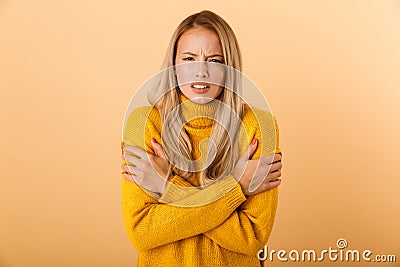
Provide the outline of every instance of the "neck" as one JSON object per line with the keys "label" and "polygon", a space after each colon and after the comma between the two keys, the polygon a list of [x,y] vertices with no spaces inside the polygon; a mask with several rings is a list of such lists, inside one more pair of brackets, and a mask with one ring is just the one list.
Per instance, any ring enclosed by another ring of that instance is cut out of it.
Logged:
{"label": "neck", "polygon": [[209,127],[213,126],[215,113],[218,107],[219,101],[213,100],[208,103],[204,104],[199,104],[194,102],[190,100],[180,92],[179,94],[180,100],[182,104],[181,106],[182,114],[185,120],[189,126],[194,127]]}

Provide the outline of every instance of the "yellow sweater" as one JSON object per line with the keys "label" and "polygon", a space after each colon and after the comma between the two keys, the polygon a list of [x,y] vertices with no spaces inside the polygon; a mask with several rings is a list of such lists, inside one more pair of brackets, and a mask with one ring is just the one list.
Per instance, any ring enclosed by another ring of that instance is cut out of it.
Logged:
{"label": "yellow sweater", "polygon": [[[193,175],[188,180],[175,175],[163,195],[158,199],[145,192],[140,186],[122,177],[122,208],[124,223],[129,238],[135,248],[139,251],[138,266],[166,266],[208,267],[217,266],[242,267],[261,266],[256,253],[265,246],[271,232],[277,207],[278,197],[278,187],[253,196],[245,196],[235,178],[231,176],[221,180],[206,189],[191,192],[182,199],[183,189],[199,185],[199,175]],[[246,110],[242,121],[245,129],[245,138],[240,138],[241,155],[254,137],[258,140],[258,147],[252,158],[258,158],[269,154],[281,152],[279,146],[279,134],[276,119],[271,113],[254,108]],[[160,143],[162,126],[159,113],[154,107],[146,106],[137,108],[131,112],[126,122],[123,141],[129,144],[138,146],[154,154],[150,141],[153,137]],[[199,142],[211,135],[213,120],[208,118],[197,118],[184,125],[192,143],[194,160],[200,157]],[[195,104],[181,94],[181,101],[185,104],[184,115],[202,114],[213,115],[216,109],[216,100],[204,105]],[[202,200],[209,204],[200,205]]]}

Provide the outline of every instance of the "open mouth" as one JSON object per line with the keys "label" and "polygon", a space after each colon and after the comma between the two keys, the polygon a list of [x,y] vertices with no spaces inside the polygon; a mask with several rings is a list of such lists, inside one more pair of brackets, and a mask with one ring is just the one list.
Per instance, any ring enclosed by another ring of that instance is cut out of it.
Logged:
{"label": "open mouth", "polygon": [[197,94],[204,94],[208,92],[210,88],[210,84],[209,83],[199,82],[194,82],[196,83],[191,83],[190,88],[191,86],[192,91],[196,93]]}
{"label": "open mouth", "polygon": [[210,88],[210,84],[206,83],[196,82],[197,83],[193,83],[191,84],[191,88],[196,89],[205,89]]}

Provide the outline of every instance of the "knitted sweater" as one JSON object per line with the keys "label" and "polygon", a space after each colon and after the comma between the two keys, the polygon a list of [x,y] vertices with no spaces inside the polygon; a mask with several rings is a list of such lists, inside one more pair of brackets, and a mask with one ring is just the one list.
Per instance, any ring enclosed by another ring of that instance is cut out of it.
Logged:
{"label": "knitted sweater", "polygon": [[[278,197],[278,187],[252,196],[244,196],[239,184],[233,176],[229,176],[204,189],[197,189],[200,184],[199,175],[196,173],[187,179],[174,175],[162,196],[157,199],[135,183],[128,181],[122,177],[122,208],[124,223],[129,238],[134,247],[139,251],[138,266],[167,266],[208,267],[217,266],[242,267],[261,266],[256,253],[265,246],[271,232],[277,207]],[[239,138],[241,156],[253,138],[258,139],[258,146],[252,158],[258,158],[269,154],[281,152],[279,146],[279,134],[276,119],[271,113],[262,110],[246,108],[242,120],[245,131]],[[162,123],[157,109],[147,106],[137,108],[130,113],[126,123],[123,142],[140,147],[148,152],[155,154],[150,143],[151,138],[155,138],[161,144]],[[190,121],[184,127],[192,143],[194,159],[198,159],[203,150],[199,144],[202,139],[210,137],[213,123],[212,119],[206,117],[215,113],[217,106],[217,100],[203,105],[193,103],[181,94],[181,102],[187,105],[182,109],[184,117],[192,117],[193,113],[207,115]],[[197,191],[192,191],[184,197],[186,188],[194,189],[195,185]]]}

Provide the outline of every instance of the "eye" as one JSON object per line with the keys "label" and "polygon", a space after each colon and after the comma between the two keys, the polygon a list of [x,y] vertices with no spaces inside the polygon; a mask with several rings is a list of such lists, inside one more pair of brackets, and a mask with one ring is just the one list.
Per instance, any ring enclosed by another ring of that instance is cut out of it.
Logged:
{"label": "eye", "polygon": [[195,59],[192,57],[185,57],[187,58],[183,58],[183,60],[187,61],[191,61]]}
{"label": "eye", "polygon": [[221,60],[216,59],[212,59],[209,61],[216,63],[224,64],[223,63],[223,61]]}

